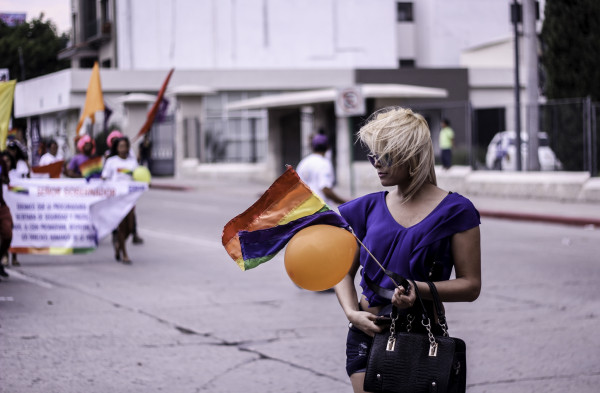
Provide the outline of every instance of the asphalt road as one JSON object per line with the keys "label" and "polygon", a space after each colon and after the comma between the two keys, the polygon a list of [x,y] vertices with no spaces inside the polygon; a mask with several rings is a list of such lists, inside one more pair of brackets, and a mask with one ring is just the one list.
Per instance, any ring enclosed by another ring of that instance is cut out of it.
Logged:
{"label": "asphalt road", "polygon": [[[220,246],[222,225],[257,199],[263,186],[244,184],[221,186],[215,183],[190,192],[151,190],[143,196],[137,207],[139,227],[146,244],[128,247],[134,265],[128,266],[115,262],[108,238],[94,254],[61,257],[22,255],[20,268],[10,268],[11,279],[0,281],[0,392],[348,392],[352,391],[344,370],[346,321],[333,293],[312,293],[295,287],[285,273],[282,255],[252,271],[242,272]],[[483,218],[482,222],[483,292],[475,303],[446,305],[451,334],[463,338],[468,344],[468,392],[595,392],[600,381],[600,337],[596,334],[600,313],[599,231],[578,227]]]}

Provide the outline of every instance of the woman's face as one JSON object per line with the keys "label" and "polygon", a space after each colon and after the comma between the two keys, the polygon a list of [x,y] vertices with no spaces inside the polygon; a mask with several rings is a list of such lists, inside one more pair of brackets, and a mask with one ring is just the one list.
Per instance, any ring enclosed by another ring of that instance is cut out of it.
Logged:
{"label": "woman's face", "polygon": [[126,140],[120,140],[117,146],[117,153],[121,158],[125,158],[128,156],[129,150],[129,146]]}
{"label": "woman's face", "polygon": [[[377,156],[373,161],[373,165],[376,170],[382,186],[386,187],[402,185],[406,185],[410,182],[410,178],[408,164],[405,164],[393,166],[389,166],[385,159],[379,160]],[[383,165],[384,162],[387,165]]]}
{"label": "woman's face", "polygon": [[52,155],[56,156],[56,155],[58,151],[58,147],[57,143],[52,143],[49,148],[49,151]]}
{"label": "woman's face", "polygon": [[91,155],[93,148],[93,146],[91,142],[86,142],[88,143],[85,143],[82,150],[85,155]]}

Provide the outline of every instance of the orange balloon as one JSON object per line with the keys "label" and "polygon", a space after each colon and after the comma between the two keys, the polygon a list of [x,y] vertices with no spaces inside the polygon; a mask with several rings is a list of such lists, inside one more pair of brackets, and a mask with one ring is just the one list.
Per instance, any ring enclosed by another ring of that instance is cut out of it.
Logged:
{"label": "orange balloon", "polygon": [[340,282],[350,269],[357,249],[357,244],[353,235],[345,229],[329,225],[314,225],[303,229],[293,236],[287,245],[284,257],[285,266],[288,275],[295,284],[307,290],[320,291],[328,289]]}

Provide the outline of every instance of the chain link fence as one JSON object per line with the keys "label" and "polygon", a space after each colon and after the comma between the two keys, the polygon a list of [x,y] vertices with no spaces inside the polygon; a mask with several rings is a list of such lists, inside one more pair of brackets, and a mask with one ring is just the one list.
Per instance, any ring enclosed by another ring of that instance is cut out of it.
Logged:
{"label": "chain link fence", "polygon": [[[600,126],[597,121],[600,110],[600,103],[593,102],[590,98],[574,98],[576,99],[550,100],[538,106],[539,124],[539,156],[542,169],[549,170],[578,171],[588,172],[593,176],[597,176],[600,157]],[[506,127],[506,112],[514,112],[513,108],[472,109],[473,131],[471,141],[472,160],[470,165],[475,169],[516,169],[514,161],[509,165],[513,157],[503,158],[501,150],[502,144],[498,134],[504,130],[515,130],[513,125]],[[514,131],[509,136],[507,145],[515,145]],[[526,121],[521,126],[522,135],[528,133]],[[548,165],[550,153],[556,161],[556,165]],[[525,108],[525,114],[522,118],[527,119],[530,112]],[[525,141],[521,152],[526,154],[526,142]]]}

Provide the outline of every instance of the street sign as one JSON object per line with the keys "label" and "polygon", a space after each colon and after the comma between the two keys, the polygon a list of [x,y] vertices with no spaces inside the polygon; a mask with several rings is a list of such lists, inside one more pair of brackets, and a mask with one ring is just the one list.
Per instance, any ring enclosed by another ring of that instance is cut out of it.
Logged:
{"label": "street sign", "polygon": [[365,104],[365,100],[360,86],[350,86],[352,87],[341,88],[337,89],[337,92],[335,104],[335,108],[336,116],[340,117],[359,116],[364,115],[366,111]]}

